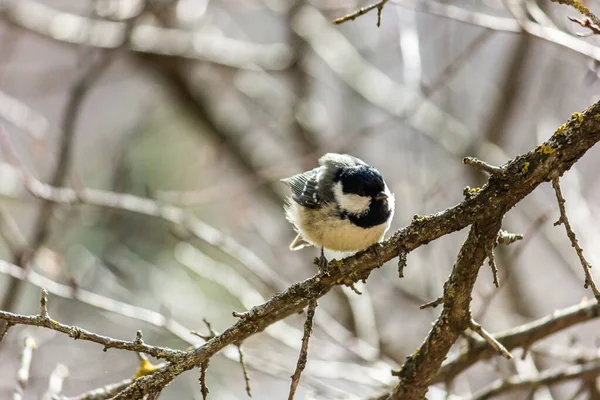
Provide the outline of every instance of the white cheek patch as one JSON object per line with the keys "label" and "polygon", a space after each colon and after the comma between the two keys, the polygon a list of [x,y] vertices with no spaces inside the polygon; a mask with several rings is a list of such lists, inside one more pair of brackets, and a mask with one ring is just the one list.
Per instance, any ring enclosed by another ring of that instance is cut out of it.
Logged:
{"label": "white cheek patch", "polygon": [[342,210],[355,214],[360,215],[368,212],[371,200],[370,198],[361,196],[354,194],[349,194],[343,193],[342,184],[339,182],[334,185],[333,192],[336,200]]}

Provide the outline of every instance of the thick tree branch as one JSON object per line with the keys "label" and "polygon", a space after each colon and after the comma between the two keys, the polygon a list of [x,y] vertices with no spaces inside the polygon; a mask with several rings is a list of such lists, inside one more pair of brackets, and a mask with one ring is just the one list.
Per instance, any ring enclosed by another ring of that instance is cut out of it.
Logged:
{"label": "thick tree branch", "polygon": [[[600,317],[600,304],[583,304],[557,311],[541,319],[492,335],[501,344],[509,351],[517,347],[528,348],[534,343],[553,334],[577,324]],[[497,354],[484,340],[477,340],[461,353],[450,358],[442,367],[432,381],[432,383],[439,383],[453,380],[456,376],[477,362],[488,359]]]}
{"label": "thick tree branch", "polygon": [[480,268],[487,256],[487,244],[491,241],[495,241],[500,229],[502,217],[501,215],[486,223],[476,223],[472,226],[468,236],[461,249],[451,274],[444,286],[443,307],[441,314],[435,323],[421,347],[412,355],[408,357],[400,371],[395,373],[400,379],[400,383],[395,387],[390,399],[415,400],[424,398],[432,378],[440,367],[451,347],[463,331],[471,324],[470,308],[471,294]]}

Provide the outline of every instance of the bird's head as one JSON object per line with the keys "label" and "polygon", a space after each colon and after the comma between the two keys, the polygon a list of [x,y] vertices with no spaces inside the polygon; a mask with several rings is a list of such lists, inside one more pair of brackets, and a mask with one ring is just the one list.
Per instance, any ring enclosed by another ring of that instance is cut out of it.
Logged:
{"label": "bird's head", "polygon": [[375,168],[367,165],[358,165],[356,166],[343,166],[338,172],[334,180],[333,192],[336,200],[341,210],[359,216],[367,213],[372,205],[380,205],[386,208],[390,194],[382,176]]}

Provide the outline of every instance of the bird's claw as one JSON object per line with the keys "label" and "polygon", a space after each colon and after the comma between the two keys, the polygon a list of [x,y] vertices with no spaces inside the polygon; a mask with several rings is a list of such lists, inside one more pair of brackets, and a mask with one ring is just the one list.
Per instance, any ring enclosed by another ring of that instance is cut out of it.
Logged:
{"label": "bird's claw", "polygon": [[324,254],[324,251],[322,247],[321,252],[321,254],[319,260],[319,265],[318,263],[320,273],[325,273],[328,269],[328,261]]}

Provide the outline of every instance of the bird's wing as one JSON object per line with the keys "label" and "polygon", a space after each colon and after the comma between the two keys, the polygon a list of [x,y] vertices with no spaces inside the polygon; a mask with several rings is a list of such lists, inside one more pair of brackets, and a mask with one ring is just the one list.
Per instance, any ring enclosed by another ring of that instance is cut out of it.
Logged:
{"label": "bird's wing", "polygon": [[292,197],[295,202],[307,208],[321,208],[322,203],[317,192],[320,167],[308,171],[294,176],[281,180],[291,188],[292,192]]}

